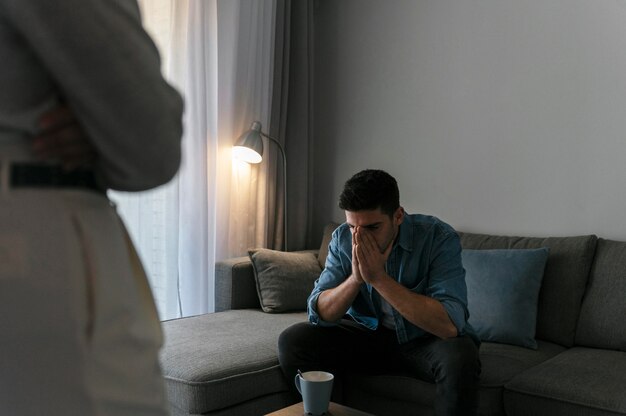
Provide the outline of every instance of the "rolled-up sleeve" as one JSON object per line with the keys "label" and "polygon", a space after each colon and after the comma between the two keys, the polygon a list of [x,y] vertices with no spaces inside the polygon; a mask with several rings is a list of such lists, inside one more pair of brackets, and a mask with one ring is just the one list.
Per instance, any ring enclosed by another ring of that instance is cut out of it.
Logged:
{"label": "rolled-up sleeve", "polygon": [[310,323],[322,326],[333,326],[339,322],[328,322],[320,318],[317,308],[317,302],[320,295],[323,291],[339,286],[351,273],[351,266],[348,266],[345,261],[342,261],[342,256],[340,246],[341,227],[334,231],[329,247],[328,254],[326,260],[325,267],[317,281],[307,301],[308,311],[308,318]]}
{"label": "rolled-up sleeve", "polygon": [[454,232],[444,230],[435,239],[431,256],[429,279],[429,285],[426,291],[427,295],[441,302],[452,322],[460,335],[464,334],[465,328],[469,313],[467,307],[467,290],[465,280],[465,271],[462,264],[461,247],[458,235]]}

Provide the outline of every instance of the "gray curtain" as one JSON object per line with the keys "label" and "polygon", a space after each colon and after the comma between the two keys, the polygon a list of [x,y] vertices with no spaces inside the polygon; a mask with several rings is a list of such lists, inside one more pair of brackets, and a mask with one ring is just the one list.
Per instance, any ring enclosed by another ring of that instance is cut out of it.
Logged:
{"label": "gray curtain", "polygon": [[276,162],[271,168],[269,173],[275,180],[270,188],[268,215],[268,222],[272,225],[268,229],[268,241],[274,249],[286,249],[290,251],[316,247],[319,242],[309,241],[312,218],[310,193],[312,189],[312,134],[311,130],[312,78],[313,0],[277,0],[277,6],[273,87],[269,134],[282,143],[287,157],[288,247],[285,248],[282,240],[284,215],[283,208],[284,191],[283,186],[283,172],[279,153],[275,146],[270,146]]}

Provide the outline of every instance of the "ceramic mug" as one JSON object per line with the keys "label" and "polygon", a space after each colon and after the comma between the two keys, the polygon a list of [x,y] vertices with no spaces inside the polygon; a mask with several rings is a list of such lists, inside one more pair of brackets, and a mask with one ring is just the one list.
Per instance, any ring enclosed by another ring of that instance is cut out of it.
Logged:
{"label": "ceramic mug", "polygon": [[333,383],[334,377],[331,373],[320,371],[309,371],[295,375],[295,384],[303,399],[303,404],[305,413],[318,416],[328,412]]}

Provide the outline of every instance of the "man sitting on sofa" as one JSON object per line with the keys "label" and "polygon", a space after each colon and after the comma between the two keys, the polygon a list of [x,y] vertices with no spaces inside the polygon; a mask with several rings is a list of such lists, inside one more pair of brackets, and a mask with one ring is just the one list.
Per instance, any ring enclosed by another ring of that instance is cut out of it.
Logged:
{"label": "man sitting on sofa", "polygon": [[373,373],[397,370],[408,371],[417,378],[436,383],[435,415],[476,415],[480,365],[478,351],[479,341],[467,321],[468,316],[465,274],[461,259],[461,248],[458,236],[452,227],[431,216],[406,214],[399,203],[399,190],[395,179],[382,170],[363,170],[346,181],[338,206],[345,211],[346,221],[333,232],[325,267],[308,300],[309,323],[300,323],[287,328],[279,337],[279,359],[282,370],[291,384],[297,371],[322,370],[333,372],[339,378],[344,371]]}

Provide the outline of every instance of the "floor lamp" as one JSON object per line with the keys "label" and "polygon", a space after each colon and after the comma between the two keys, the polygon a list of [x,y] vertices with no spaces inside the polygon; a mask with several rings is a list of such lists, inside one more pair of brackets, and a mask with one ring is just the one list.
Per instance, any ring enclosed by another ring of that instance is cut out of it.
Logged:
{"label": "floor lamp", "polygon": [[255,164],[261,162],[264,148],[262,137],[263,136],[274,142],[278,147],[283,159],[283,175],[284,197],[284,250],[287,251],[287,217],[287,163],[285,153],[281,144],[274,138],[262,132],[261,127],[261,123],[257,121],[253,121],[249,130],[243,133],[239,138],[233,148],[233,157],[237,158],[246,162]]}

